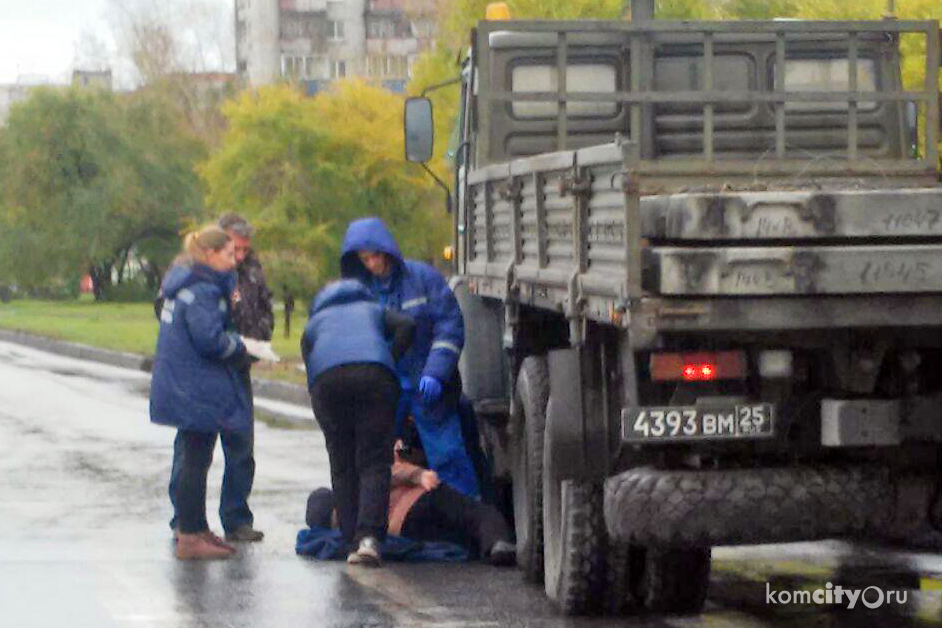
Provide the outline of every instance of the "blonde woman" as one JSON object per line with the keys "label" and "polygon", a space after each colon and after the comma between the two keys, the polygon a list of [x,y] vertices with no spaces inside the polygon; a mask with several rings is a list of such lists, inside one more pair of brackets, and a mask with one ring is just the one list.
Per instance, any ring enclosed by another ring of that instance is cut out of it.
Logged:
{"label": "blonde woman", "polygon": [[217,437],[220,433],[248,431],[252,425],[249,395],[237,370],[245,357],[245,345],[233,329],[231,314],[231,296],[235,283],[234,245],[227,233],[216,226],[208,226],[186,236],[183,253],[166,274],[161,289],[164,300],[160,315],[160,324],[150,396],[150,416],[152,422],[177,428],[173,477],[169,490],[174,512],[177,559],[221,559],[229,556],[236,550],[210,531],[206,518],[206,481]]}

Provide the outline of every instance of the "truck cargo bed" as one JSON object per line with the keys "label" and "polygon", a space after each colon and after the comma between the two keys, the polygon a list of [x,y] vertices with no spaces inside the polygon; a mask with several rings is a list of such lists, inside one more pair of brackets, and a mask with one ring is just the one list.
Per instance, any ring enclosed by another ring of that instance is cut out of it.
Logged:
{"label": "truck cargo bed", "polygon": [[[573,316],[576,311],[596,321],[625,325],[642,310],[655,313],[654,325],[675,328],[705,318],[698,314],[672,315],[690,298],[724,299],[751,298],[753,307],[764,308],[762,297],[821,299],[828,295],[858,296],[881,303],[842,320],[840,326],[881,326],[889,324],[882,312],[899,309],[889,303],[906,303],[905,295],[922,295],[928,313],[942,305],[942,186],[896,187],[887,179],[880,190],[866,189],[854,180],[832,182],[827,186],[802,185],[811,191],[768,190],[738,191],[724,188],[708,192],[640,195],[645,184],[624,143],[613,143],[572,151],[564,151],[492,165],[469,173],[466,216],[459,217],[459,231],[465,234],[466,273],[474,293],[503,299],[513,295],[520,302]],[[797,305],[786,310],[811,312],[807,325],[825,327],[838,324],[812,316],[815,309]],[[899,325],[924,325],[923,316],[897,317]],[[690,302],[690,312],[705,309]]]}

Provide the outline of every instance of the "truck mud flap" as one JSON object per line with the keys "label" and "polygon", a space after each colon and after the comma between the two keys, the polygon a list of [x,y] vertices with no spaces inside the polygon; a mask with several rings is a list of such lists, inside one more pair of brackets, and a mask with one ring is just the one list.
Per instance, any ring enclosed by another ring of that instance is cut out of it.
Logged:
{"label": "truck mud flap", "polygon": [[679,547],[699,547],[803,541],[837,537],[905,538],[926,522],[935,484],[934,479],[920,476],[892,477],[888,468],[854,466],[850,467],[796,467],[701,471],[669,471],[644,467],[630,470],[609,478],[605,484],[604,507],[606,524],[609,534],[620,541],[648,546]]}
{"label": "truck mud flap", "polygon": [[764,240],[779,239],[812,240],[826,238],[857,237],[888,238],[942,236],[942,188],[921,189],[791,192],[786,191],[709,194],[682,194],[648,197],[644,199],[642,217],[644,236],[654,239],[687,240]]}
{"label": "truck mud flap", "polygon": [[942,245],[884,246],[861,246],[805,247],[730,247],[718,248],[696,247],[654,247],[649,251],[657,271],[652,279],[656,285],[646,286],[649,290],[665,295],[782,295],[919,293],[942,292]]}

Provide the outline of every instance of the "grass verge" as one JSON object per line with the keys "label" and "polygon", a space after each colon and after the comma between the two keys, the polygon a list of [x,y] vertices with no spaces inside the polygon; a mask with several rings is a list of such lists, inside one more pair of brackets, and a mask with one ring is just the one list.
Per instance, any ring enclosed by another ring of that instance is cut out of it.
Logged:
{"label": "grass verge", "polygon": [[[158,325],[151,303],[99,303],[84,299],[69,301],[47,301],[23,299],[0,304],[0,328],[11,329],[107,349],[149,355],[153,354],[158,332]],[[304,373],[297,368],[300,364],[300,338],[306,319],[302,312],[292,317],[291,334],[285,339],[283,312],[276,312],[276,328],[273,340],[273,349],[283,358],[279,364],[257,363],[252,371],[256,376],[301,384],[305,382]]]}

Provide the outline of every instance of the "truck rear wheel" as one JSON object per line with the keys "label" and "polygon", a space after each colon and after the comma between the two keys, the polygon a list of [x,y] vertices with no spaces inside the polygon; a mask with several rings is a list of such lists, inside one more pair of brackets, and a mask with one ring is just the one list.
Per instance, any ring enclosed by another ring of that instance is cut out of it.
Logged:
{"label": "truck rear wheel", "polygon": [[635,598],[647,609],[654,612],[669,613],[696,613],[701,610],[705,601],[709,581],[711,554],[710,548],[641,548],[634,545],[630,559],[630,567],[633,577],[638,572],[634,590]]}
{"label": "truck rear wheel", "polygon": [[518,375],[515,393],[517,410],[513,418],[512,467],[514,517],[517,546],[517,561],[528,581],[540,584],[543,580],[543,527],[542,494],[543,451],[546,409],[549,395],[549,380],[546,356],[531,356],[524,359]]}
{"label": "truck rear wheel", "polygon": [[639,610],[639,605],[633,589],[632,575],[642,566],[633,561],[643,550],[634,546],[615,541],[609,537],[607,541],[604,604],[605,615],[618,616],[623,615]]}
{"label": "truck rear wheel", "polygon": [[543,483],[544,583],[546,593],[565,615],[585,614],[598,611],[601,604],[601,593],[604,588],[606,534],[603,513],[603,496],[601,484],[574,480],[559,480],[558,466],[563,462],[550,457],[552,433],[546,432],[544,440]]}

